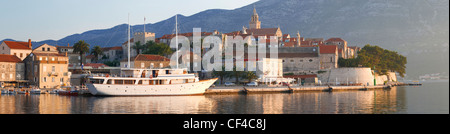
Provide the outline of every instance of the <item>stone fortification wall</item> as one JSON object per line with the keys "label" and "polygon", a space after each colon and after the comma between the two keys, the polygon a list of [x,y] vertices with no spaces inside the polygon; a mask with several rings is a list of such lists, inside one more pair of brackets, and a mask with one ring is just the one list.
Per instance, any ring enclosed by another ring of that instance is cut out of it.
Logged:
{"label": "stone fortification wall", "polygon": [[[374,75],[371,69],[370,68],[363,67],[359,67],[355,68],[341,68],[322,70],[326,72],[317,75],[322,85],[330,84],[331,85],[353,84],[355,84],[359,83],[363,85],[374,85],[374,77],[375,77],[377,86],[378,85],[380,85],[384,84],[384,81],[388,81],[388,76],[384,75]],[[389,80],[392,81],[397,81],[397,79],[395,73],[391,72],[390,74],[389,72]]]}

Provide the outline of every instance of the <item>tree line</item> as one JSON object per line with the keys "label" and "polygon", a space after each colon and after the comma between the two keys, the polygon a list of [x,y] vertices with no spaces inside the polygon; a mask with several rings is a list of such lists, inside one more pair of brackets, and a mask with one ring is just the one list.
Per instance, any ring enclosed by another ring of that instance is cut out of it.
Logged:
{"label": "tree line", "polygon": [[339,58],[338,63],[339,67],[358,67],[360,66],[365,67],[369,67],[373,70],[378,74],[381,75],[385,75],[389,73],[387,72],[397,72],[402,78],[406,72],[407,57],[401,55],[397,52],[384,49],[378,46],[373,46],[369,44],[366,44],[358,53],[358,54],[357,58],[353,58],[347,59]]}

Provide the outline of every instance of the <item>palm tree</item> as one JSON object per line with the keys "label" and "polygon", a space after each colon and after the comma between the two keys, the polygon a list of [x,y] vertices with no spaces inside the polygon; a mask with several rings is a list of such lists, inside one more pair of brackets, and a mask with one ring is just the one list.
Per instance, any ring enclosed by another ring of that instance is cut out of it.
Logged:
{"label": "palm tree", "polygon": [[225,66],[222,66],[222,71],[218,71],[214,70],[213,71],[212,75],[215,77],[219,77],[220,83],[220,85],[223,85],[223,82],[224,78],[229,76],[229,74],[226,70],[225,72]]}
{"label": "palm tree", "polygon": [[94,55],[96,64],[98,61],[98,59],[99,55],[103,55],[103,52],[101,48],[99,47],[101,46],[93,46],[95,47],[91,50],[91,54]]}
{"label": "palm tree", "polygon": [[145,50],[146,46],[145,44],[143,45],[142,46],[140,41],[139,41],[137,42],[136,42],[134,46],[131,47],[136,50],[136,54],[139,55],[141,52],[141,50]]}
{"label": "palm tree", "polygon": [[78,42],[74,44],[73,48],[74,48],[73,52],[75,53],[79,53],[80,55],[80,65],[82,65],[83,58],[83,54],[87,53],[88,51],[89,53],[89,49],[90,45],[84,41],[82,40],[78,41]]}
{"label": "palm tree", "polygon": [[234,67],[232,72],[228,72],[229,75],[226,76],[229,78],[235,78],[235,83],[237,86],[239,82],[239,78],[243,77],[243,71],[237,71],[236,67]]}
{"label": "palm tree", "polygon": [[248,71],[243,74],[244,76],[243,77],[247,79],[248,79],[249,83],[250,82],[254,79],[257,79],[257,77],[255,73],[251,71]]}

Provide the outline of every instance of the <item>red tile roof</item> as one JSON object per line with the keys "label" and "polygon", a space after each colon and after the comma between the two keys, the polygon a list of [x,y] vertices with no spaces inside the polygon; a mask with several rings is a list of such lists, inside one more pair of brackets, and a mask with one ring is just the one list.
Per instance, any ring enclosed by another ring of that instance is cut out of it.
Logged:
{"label": "red tile roof", "polygon": [[11,49],[26,49],[31,50],[30,46],[29,48],[28,46],[28,42],[24,42],[8,41],[4,41],[5,44]]}
{"label": "red tile roof", "polygon": [[140,61],[169,61],[171,60],[163,56],[157,55],[141,54],[140,54],[135,58],[134,58],[135,60]]}
{"label": "red tile roof", "polygon": [[340,38],[331,38],[329,39],[328,39],[324,42],[344,42],[346,41]]}
{"label": "red tile roof", "polygon": [[15,62],[13,63],[21,62],[22,60],[16,56],[14,55],[0,54],[0,62]]}
{"label": "red tile roof", "polygon": [[275,35],[278,30],[278,28],[264,28],[260,29],[248,29],[246,30],[247,34],[260,35]]}
{"label": "red tile roof", "polygon": [[[130,43],[133,43],[134,42],[134,38],[131,38],[130,41]],[[127,45],[128,41],[128,40],[122,44],[123,45]]]}
{"label": "red tile roof", "polygon": [[103,52],[104,51],[115,50],[122,50],[122,47],[121,46],[117,46],[115,47],[107,47],[101,48]]}
{"label": "red tile roof", "polygon": [[339,48],[335,45],[321,45],[319,46],[320,54],[335,54],[337,52],[337,48]]}

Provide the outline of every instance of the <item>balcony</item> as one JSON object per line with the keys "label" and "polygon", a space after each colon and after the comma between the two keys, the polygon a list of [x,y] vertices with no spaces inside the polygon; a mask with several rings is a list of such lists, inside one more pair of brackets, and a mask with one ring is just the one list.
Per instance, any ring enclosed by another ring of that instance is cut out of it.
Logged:
{"label": "balcony", "polygon": [[49,71],[48,76],[58,76],[58,73],[54,72],[50,72]]}

